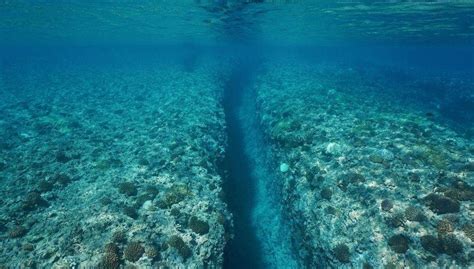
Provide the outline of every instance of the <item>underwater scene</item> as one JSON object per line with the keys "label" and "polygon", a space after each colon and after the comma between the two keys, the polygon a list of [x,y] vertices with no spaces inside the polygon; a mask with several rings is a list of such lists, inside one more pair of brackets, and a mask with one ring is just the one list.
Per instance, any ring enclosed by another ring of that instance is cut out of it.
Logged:
{"label": "underwater scene", "polygon": [[0,0],[0,268],[99,268],[222,268],[226,269],[373,268],[474,268],[474,0],[393,1],[259,0],[53,1]]}

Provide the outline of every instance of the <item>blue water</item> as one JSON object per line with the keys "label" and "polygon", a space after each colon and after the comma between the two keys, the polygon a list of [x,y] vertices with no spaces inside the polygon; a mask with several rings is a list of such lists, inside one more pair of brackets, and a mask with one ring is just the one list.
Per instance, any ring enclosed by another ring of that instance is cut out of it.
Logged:
{"label": "blue water", "polygon": [[187,1],[99,2],[63,1],[55,2],[0,2],[0,248],[0,268],[213,268],[469,268],[473,266],[472,205],[474,193],[474,4],[468,1],[397,2],[269,1]]}

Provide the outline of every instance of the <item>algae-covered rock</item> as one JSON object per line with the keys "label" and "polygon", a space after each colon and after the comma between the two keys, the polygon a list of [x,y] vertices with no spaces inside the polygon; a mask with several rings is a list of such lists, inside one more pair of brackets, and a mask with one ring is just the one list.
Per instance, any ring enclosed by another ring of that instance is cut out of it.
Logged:
{"label": "algae-covered rock", "polygon": [[465,224],[462,228],[463,233],[472,241],[474,242],[474,224],[470,223],[472,224]]}
{"label": "algae-covered rock", "polygon": [[133,196],[137,195],[137,188],[135,184],[136,183],[130,182],[123,182],[118,185],[119,193],[124,194],[128,196]]}
{"label": "algae-covered rock", "polygon": [[337,185],[341,190],[345,192],[351,184],[357,184],[361,183],[365,181],[365,177],[361,174],[354,172],[351,172],[340,175],[338,178]]}
{"label": "algae-covered rock", "polygon": [[463,246],[462,242],[454,235],[451,234],[447,235],[442,238],[443,248],[444,252],[449,255],[453,256],[455,255],[463,252]]}
{"label": "algae-covered rock", "polygon": [[35,191],[31,191],[33,192],[28,193],[25,199],[22,204],[22,209],[26,211],[32,211],[40,207],[48,207],[49,203],[41,197],[40,193]]}
{"label": "algae-covered rock", "polygon": [[201,235],[207,234],[209,231],[209,224],[206,222],[197,218],[198,217],[192,216],[189,220],[189,225],[188,223],[189,229],[190,227],[192,231]]}
{"label": "algae-covered rock", "polygon": [[350,262],[350,252],[349,247],[345,244],[339,244],[333,249],[333,253],[337,260],[343,263],[346,263]]}
{"label": "algae-covered rock", "polygon": [[423,212],[421,208],[414,206],[410,206],[406,208],[405,212],[405,216],[407,220],[418,222],[422,222],[426,220],[426,217]]}
{"label": "algae-covered rock", "polygon": [[382,211],[390,211],[393,207],[393,202],[391,200],[385,199],[381,202],[381,207]]}
{"label": "algae-covered rock", "polygon": [[463,252],[463,244],[456,236],[452,234],[448,234],[440,237],[436,237],[431,235],[425,235],[420,238],[420,242],[423,248],[427,251],[433,254],[439,255],[440,254],[445,253],[451,256],[454,256]]}
{"label": "algae-covered rock", "polygon": [[457,201],[473,201],[474,199],[474,187],[471,186],[467,183],[461,180],[456,180],[452,185],[451,187],[447,189],[444,193],[445,196]]}
{"label": "algae-covered rock", "polygon": [[123,213],[127,216],[133,219],[137,219],[138,218],[138,214],[137,210],[133,207],[129,206],[124,206],[123,209]]}
{"label": "algae-covered rock", "polygon": [[330,201],[333,193],[332,194],[332,190],[328,187],[326,187],[322,189],[320,193],[321,197],[322,198],[326,200]]}
{"label": "algae-covered rock", "polygon": [[424,200],[428,207],[434,212],[438,214],[456,213],[459,212],[460,208],[460,203],[457,201],[451,199],[444,196],[432,193],[425,197]]}
{"label": "algae-covered rock", "polygon": [[180,255],[184,260],[188,259],[190,256],[191,258],[192,252],[190,248],[189,248],[180,236],[174,235],[168,241],[168,245],[174,248]]}
{"label": "algae-covered rock", "polygon": [[394,235],[388,239],[388,244],[394,252],[402,254],[406,252],[409,248],[409,245],[410,241],[408,237],[402,234],[396,234],[398,235]]}
{"label": "algae-covered rock", "polygon": [[433,254],[437,255],[443,252],[443,247],[442,240],[441,240],[437,237],[430,235],[425,235],[420,238],[420,242],[423,248],[427,251]]}

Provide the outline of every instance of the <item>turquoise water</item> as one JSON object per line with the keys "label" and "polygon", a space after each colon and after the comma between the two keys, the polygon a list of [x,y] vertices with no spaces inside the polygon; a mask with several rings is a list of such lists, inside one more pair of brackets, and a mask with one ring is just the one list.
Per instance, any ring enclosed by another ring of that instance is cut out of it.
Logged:
{"label": "turquoise water", "polygon": [[474,264],[473,236],[474,160],[474,9],[473,1],[209,1],[117,1],[0,1],[0,268],[471,268]]}

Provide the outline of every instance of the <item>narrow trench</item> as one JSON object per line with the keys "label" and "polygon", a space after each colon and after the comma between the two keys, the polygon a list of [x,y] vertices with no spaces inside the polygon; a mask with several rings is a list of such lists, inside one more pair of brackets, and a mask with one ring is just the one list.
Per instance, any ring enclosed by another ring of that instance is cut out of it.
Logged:
{"label": "narrow trench", "polygon": [[255,203],[255,182],[252,178],[251,174],[251,165],[244,149],[245,143],[243,134],[244,130],[239,117],[239,111],[242,104],[245,91],[251,87],[253,72],[255,68],[250,62],[239,61],[234,67],[230,77],[226,82],[224,92],[224,107],[227,127],[228,145],[226,153],[225,168],[227,172],[224,187],[229,208],[233,214],[234,228],[233,232],[234,238],[229,241],[225,249],[224,264],[224,268],[262,268],[261,246],[252,223],[252,209]]}
{"label": "narrow trench", "polygon": [[255,91],[253,84],[257,72],[261,71],[259,57],[251,54],[243,58],[235,64],[234,69],[225,85],[224,106],[227,124],[228,145],[225,164],[225,169],[227,173],[224,186],[228,205],[233,215],[234,225],[234,238],[226,245],[224,260],[224,268],[298,268],[297,263],[292,251],[289,227],[282,216],[280,190],[275,182],[277,177],[270,151],[260,130],[255,109],[256,103]]}

